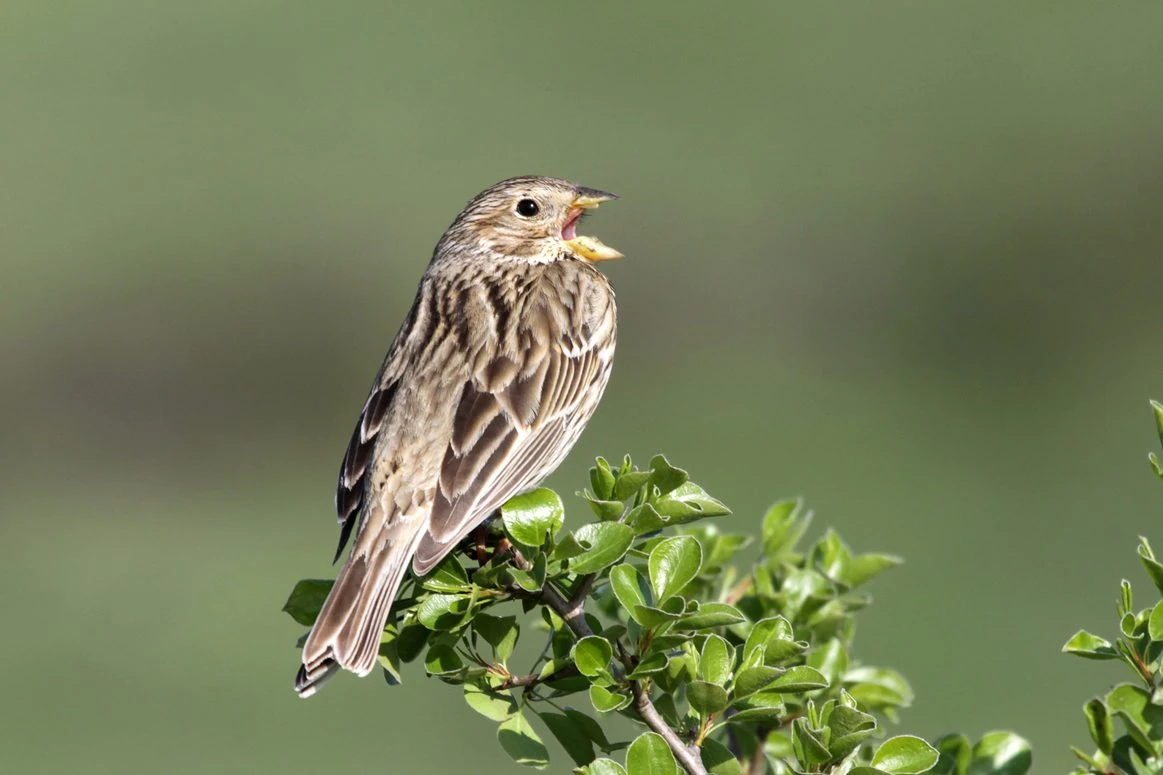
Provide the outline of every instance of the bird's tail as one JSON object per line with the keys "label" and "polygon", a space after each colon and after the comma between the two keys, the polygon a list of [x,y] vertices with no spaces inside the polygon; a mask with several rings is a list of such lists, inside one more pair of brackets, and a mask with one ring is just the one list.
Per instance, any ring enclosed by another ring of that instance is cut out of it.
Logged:
{"label": "bird's tail", "polygon": [[295,679],[295,690],[302,697],[310,697],[340,667],[362,676],[368,674],[374,667],[382,634],[390,608],[412,557],[425,520],[394,514],[389,527],[384,520],[371,519],[358,536],[349,558],[340,572],[303,646],[301,667]]}

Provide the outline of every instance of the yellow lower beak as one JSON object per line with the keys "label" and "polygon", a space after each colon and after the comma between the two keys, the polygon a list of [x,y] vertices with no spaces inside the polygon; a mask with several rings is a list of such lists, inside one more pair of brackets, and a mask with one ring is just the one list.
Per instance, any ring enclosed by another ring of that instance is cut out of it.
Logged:
{"label": "yellow lower beak", "polygon": [[596,238],[587,236],[578,236],[565,242],[575,253],[587,260],[596,262],[621,258],[624,254],[604,244]]}
{"label": "yellow lower beak", "polygon": [[[617,259],[623,257],[622,253],[604,244],[597,238],[579,235],[565,242],[575,253],[585,259],[593,262]],[[572,204],[573,208],[590,209],[597,208],[601,203],[617,199],[616,195],[595,189],[583,188]]]}

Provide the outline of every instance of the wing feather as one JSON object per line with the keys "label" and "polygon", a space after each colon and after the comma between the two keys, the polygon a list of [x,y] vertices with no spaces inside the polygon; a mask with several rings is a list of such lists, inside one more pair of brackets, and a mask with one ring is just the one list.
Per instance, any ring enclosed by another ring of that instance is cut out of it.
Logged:
{"label": "wing feather", "polygon": [[610,304],[596,309],[603,319],[574,327],[570,306],[580,303],[573,298],[568,305],[548,299],[524,313],[517,340],[517,353],[499,354],[479,367],[463,387],[454,422],[452,438],[444,456],[427,535],[420,542],[413,563],[415,573],[424,574],[480,522],[511,497],[538,483],[562,461],[586,424],[607,382],[614,341],[612,296]]}

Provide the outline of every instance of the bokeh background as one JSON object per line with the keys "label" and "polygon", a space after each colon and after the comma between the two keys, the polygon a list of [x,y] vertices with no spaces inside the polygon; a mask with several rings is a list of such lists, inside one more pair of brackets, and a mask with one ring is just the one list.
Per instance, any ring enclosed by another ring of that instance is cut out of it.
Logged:
{"label": "bokeh background", "polygon": [[1162,541],[1163,493],[1143,459],[1155,442],[1146,399],[1163,396],[1163,48],[1160,4],[704,3],[282,3],[271,0],[172,2],[6,0],[0,7],[0,434],[0,577],[3,611],[0,769],[9,772],[515,772],[488,725],[447,689],[412,670],[401,689],[342,676],[308,703],[291,692],[300,628],[278,610],[295,579],[331,573],[333,477],[365,392],[439,234],[469,196],[500,178],[528,172],[564,176],[623,195],[587,223],[628,258],[608,267],[622,308],[618,364],[601,411],[552,484],[569,493],[582,486],[591,456],[665,452],[737,511],[725,527],[749,532],[772,499],[800,494],[856,548],[903,554],[908,563],[879,581],[857,643],[864,659],[901,667],[918,693],[900,731],[1018,729],[1035,743],[1037,772],[1065,771],[1070,743],[1087,744],[1081,704],[1120,674],[1059,655],[1060,644],[1080,625],[1110,634],[1119,578],[1145,583],[1133,553],[1140,532]]}

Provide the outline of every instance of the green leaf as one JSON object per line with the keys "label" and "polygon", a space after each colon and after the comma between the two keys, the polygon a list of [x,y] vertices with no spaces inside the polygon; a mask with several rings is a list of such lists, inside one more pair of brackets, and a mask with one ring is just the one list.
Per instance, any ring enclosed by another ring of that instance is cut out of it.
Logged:
{"label": "green leaf", "polygon": [[448,675],[458,672],[465,667],[463,661],[454,649],[450,646],[442,644],[436,644],[429,648],[425,661],[426,671],[431,675]]}
{"label": "green leaf", "polygon": [[697,575],[702,563],[702,548],[694,537],[683,535],[665,539],[658,543],[650,553],[648,562],[650,581],[655,597],[656,605],[660,605],[679,592]]}
{"label": "green leaf", "polygon": [[812,517],[811,511],[802,511],[802,500],[795,499],[777,502],[769,508],[762,522],[762,542],[764,554],[771,558],[776,558],[787,552],[792,551],[810,524]]}
{"label": "green leaf", "polygon": [[1152,608],[1150,616],[1148,620],[1148,635],[1154,641],[1159,641],[1163,640],[1163,600]]}
{"label": "green leaf", "polygon": [[562,526],[564,519],[564,507],[557,493],[546,488],[539,488],[514,497],[501,506],[501,515],[506,533],[517,542],[530,547],[538,547],[544,545]]}
{"label": "green leaf", "polygon": [[611,644],[603,638],[598,636],[586,636],[579,640],[572,649],[572,657],[580,673],[585,676],[592,677],[607,674],[608,666],[613,656],[613,650]]}
{"label": "green leaf", "polygon": [[679,619],[676,627],[683,630],[705,630],[728,626],[745,621],[744,615],[736,608],[729,604],[714,602],[701,603],[695,612],[685,615]]}
{"label": "green leaf", "polygon": [[630,511],[626,518],[625,523],[632,528],[637,535],[643,535],[660,530],[671,523],[670,518],[660,515],[650,503],[643,503]]}
{"label": "green leaf", "polygon": [[727,692],[722,686],[705,681],[694,681],[687,685],[687,698],[690,705],[701,717],[706,717],[719,712],[726,708],[729,703]]}
{"label": "green leaf", "polygon": [[688,481],[667,494],[653,501],[653,505],[659,514],[670,519],[671,523],[675,524],[703,518],[730,515],[730,511],[725,505],[705,492],[700,486]]}
{"label": "green leaf", "polygon": [[498,739],[503,749],[519,764],[541,769],[549,764],[548,750],[521,713],[502,721],[498,730]]}
{"label": "green leaf", "polygon": [[628,674],[629,678],[637,680],[661,671],[665,669],[668,665],[669,659],[665,653],[659,652],[652,652],[637,664],[632,672]]}
{"label": "green leaf", "polygon": [[1163,443],[1163,403],[1151,399],[1149,402],[1155,420],[1157,433],[1160,439],[1161,443]]}
{"label": "green leaf", "polygon": [[943,775],[967,775],[972,755],[971,744],[967,736],[960,734],[948,734],[936,740],[936,746],[940,755],[939,762],[935,770]]}
{"label": "green leaf", "polygon": [[704,642],[699,662],[699,675],[705,680],[719,686],[726,686],[734,665],[734,648],[724,639],[716,635],[709,635]]}
{"label": "green leaf", "polygon": [[431,631],[421,624],[413,622],[401,628],[395,639],[397,652],[401,662],[408,663],[414,661],[423,651],[432,635]]}
{"label": "green leaf", "polygon": [[281,610],[287,613],[298,623],[305,626],[312,626],[334,582],[330,580],[306,579],[297,582]]}
{"label": "green leaf", "polygon": [[757,648],[766,647],[770,642],[779,641],[793,642],[794,632],[790,622],[782,616],[778,616],[760,620],[754,624],[747,636],[744,648],[744,663]]}
{"label": "green leaf", "polygon": [[1118,654],[1109,641],[1083,630],[1079,630],[1066,642],[1061,651],[1094,660],[1117,659]]}
{"label": "green leaf", "polygon": [[516,703],[508,692],[491,691],[472,684],[466,684],[463,689],[466,702],[473,710],[491,720],[501,722],[518,712]]}
{"label": "green leaf", "polygon": [[613,491],[613,499],[625,502],[638,492],[641,488],[649,482],[651,478],[651,471],[631,471],[618,476]]}
{"label": "green leaf", "polygon": [[1106,706],[1111,714],[1120,718],[1126,727],[1129,735],[1148,752],[1154,748],[1153,736],[1163,729],[1163,707],[1151,704],[1149,694],[1139,686],[1128,684],[1120,684],[1112,689],[1105,698]]}
{"label": "green leaf", "polygon": [[809,727],[806,719],[802,717],[794,720],[792,726],[792,745],[796,758],[804,769],[813,770],[823,763],[829,761],[832,757],[831,753],[819,738]]}
{"label": "green leaf", "polygon": [[678,766],[668,746],[661,736],[652,732],[646,732],[633,741],[626,754],[626,762],[628,775],[678,775]]}
{"label": "green leaf", "polygon": [[735,697],[740,698],[756,693],[770,685],[785,672],[780,668],[761,666],[743,668],[738,673],[735,679],[733,692]]}
{"label": "green leaf", "polygon": [[627,695],[609,690],[601,686],[591,685],[589,689],[589,698],[595,709],[603,713],[619,710],[629,705],[631,698]]}
{"label": "green leaf", "polygon": [[612,568],[609,575],[611,588],[616,598],[623,608],[630,612],[636,606],[644,606],[646,602],[639,585],[640,576],[635,568],[626,562]]}
{"label": "green leaf", "polygon": [[471,586],[466,572],[455,555],[449,555],[440,564],[421,580],[421,587],[429,591],[449,593],[466,593]]}
{"label": "green leaf", "polygon": [[807,666],[794,666],[789,668],[773,681],[765,687],[767,691],[788,693],[810,691],[828,687],[828,681],[818,670]]}
{"label": "green leaf", "polygon": [[606,758],[600,758],[591,763],[588,767],[584,768],[585,775],[627,775],[626,770],[616,761]]}
{"label": "green leaf", "polygon": [[787,709],[782,695],[764,692],[759,692],[736,701],[732,704],[738,710],[726,720],[730,722],[742,724],[761,724],[769,727],[778,728],[786,721]]}
{"label": "green leaf", "polygon": [[585,492],[581,492],[577,494],[584,499],[601,522],[618,520],[621,516],[625,509],[625,505],[619,501],[597,499]]}
{"label": "green leaf", "polygon": [[973,749],[973,761],[968,772],[992,775],[1024,775],[1029,769],[1032,763],[1032,752],[1027,741],[1011,732],[996,731],[985,734]]}
{"label": "green leaf", "polygon": [[908,683],[899,672],[886,668],[868,666],[848,670],[843,679],[848,688],[849,693],[865,706],[875,709],[882,709],[896,707],[908,707],[912,702],[914,695]]}
{"label": "green leaf", "polygon": [[678,620],[680,614],[674,614],[658,608],[649,606],[635,606],[631,612],[634,619],[644,627],[654,629]]}
{"label": "green leaf", "polygon": [[430,630],[437,631],[453,629],[461,622],[469,607],[470,598],[462,595],[438,594],[432,594],[421,602],[416,612],[417,620]]}
{"label": "green leaf", "polygon": [[850,560],[845,575],[841,580],[851,588],[859,587],[884,571],[903,564],[903,559],[895,556],[882,554],[863,554],[854,557]]}
{"label": "green leaf", "polygon": [[701,760],[709,775],[743,775],[739,762],[727,747],[713,738],[706,738],[703,742],[700,753]]}
{"label": "green leaf", "polygon": [[516,615],[498,617],[483,613],[479,613],[473,618],[472,625],[473,630],[493,648],[497,658],[504,664],[511,655],[519,636],[519,627],[516,622]]}
{"label": "green leaf", "polygon": [[615,477],[608,463],[604,458],[598,457],[595,462],[595,466],[590,469],[590,476],[591,486],[597,499],[608,500],[611,498],[615,481]]}
{"label": "green leaf", "polygon": [[564,714],[548,712],[543,712],[538,714],[550,731],[573,761],[579,765],[586,765],[594,760],[595,754],[592,742],[584,731]]}
{"label": "green leaf", "polygon": [[[613,749],[606,737],[600,724],[591,716],[586,713],[570,708],[565,708],[565,714],[575,726],[585,732],[594,745],[604,751],[608,751]],[[618,748],[625,747],[621,743]]]}
{"label": "green leaf", "polygon": [[1163,594],[1163,565],[1156,560],[1149,544],[1145,537],[1140,537],[1140,544],[1138,548],[1138,553],[1146,571],[1159,592]]}
{"label": "green leaf", "polygon": [[661,495],[667,495],[687,482],[689,477],[686,471],[672,466],[662,454],[655,456],[650,463],[652,474],[652,483],[658,490]]}
{"label": "green leaf", "polygon": [[1101,699],[1096,697],[1087,702],[1083,709],[1087,720],[1089,732],[1099,751],[1109,756],[1112,750],[1114,738],[1112,721],[1105,704]]}
{"label": "green leaf", "polygon": [[874,755],[871,762],[872,766],[895,775],[912,775],[925,772],[930,769],[938,762],[939,752],[920,737],[903,735],[891,738],[882,743]]}
{"label": "green leaf", "polygon": [[819,670],[830,685],[839,681],[841,677],[847,669],[847,653],[842,642],[836,638],[832,638],[822,645],[812,650],[808,655],[808,666]]}
{"label": "green leaf", "polygon": [[871,715],[845,705],[837,705],[832,708],[827,720],[827,725],[831,732],[828,747],[835,758],[842,758],[852,752],[868,738],[876,732],[876,719]]}
{"label": "green leaf", "polygon": [[583,548],[582,552],[569,560],[569,572],[579,574],[593,573],[617,562],[624,556],[634,539],[634,531],[626,525],[615,522],[586,523],[573,532],[573,537]]}
{"label": "green leaf", "polygon": [[401,684],[400,667],[400,660],[398,650],[398,628],[394,621],[390,620],[382,634],[377,656],[377,660],[384,671],[385,679],[389,685],[397,685]]}

